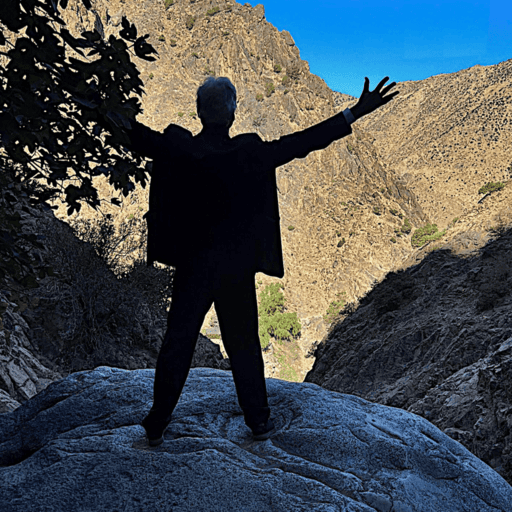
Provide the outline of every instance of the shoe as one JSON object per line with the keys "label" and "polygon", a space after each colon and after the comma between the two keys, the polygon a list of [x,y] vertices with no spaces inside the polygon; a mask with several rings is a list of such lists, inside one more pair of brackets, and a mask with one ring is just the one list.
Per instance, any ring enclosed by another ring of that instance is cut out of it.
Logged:
{"label": "shoe", "polygon": [[269,438],[275,430],[275,426],[272,420],[268,419],[266,423],[262,423],[258,425],[253,429],[252,428],[254,440],[265,440]]}
{"label": "shoe", "polygon": [[168,425],[170,420],[166,422],[163,428],[157,428],[150,425],[149,421],[149,415],[142,420],[141,424],[145,430],[148,441],[149,446],[154,447],[158,446],[163,443],[163,436]]}

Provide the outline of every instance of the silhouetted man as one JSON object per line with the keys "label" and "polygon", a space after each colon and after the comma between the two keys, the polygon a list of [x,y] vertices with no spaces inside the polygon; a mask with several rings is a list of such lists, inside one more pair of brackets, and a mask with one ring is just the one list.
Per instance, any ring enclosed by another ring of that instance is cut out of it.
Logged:
{"label": "silhouetted man", "polygon": [[252,430],[255,439],[267,439],[274,429],[268,405],[263,362],[258,332],[258,313],[254,279],[256,271],[280,278],[284,275],[275,169],[297,158],[302,158],[351,133],[351,123],[391,100],[398,92],[383,96],[394,86],[394,82],[382,89],[387,77],[371,93],[367,77],[362,95],[355,106],[303,131],[284,136],[275,141],[265,142],[256,134],[242,134],[230,139],[229,130],[233,123],[236,106],[236,91],[229,79],[209,77],[197,91],[197,111],[204,127],[196,137],[184,128],[170,124],[162,134],[151,130],[140,123],[132,123],[131,138],[134,151],[153,159],[148,216],[148,264],[157,261],[176,267],[168,326],[156,365],[153,406],[142,423],[151,446],[159,445],[187,378],[200,328],[211,303],[215,304],[224,345],[230,360],[235,386],[247,426]]}

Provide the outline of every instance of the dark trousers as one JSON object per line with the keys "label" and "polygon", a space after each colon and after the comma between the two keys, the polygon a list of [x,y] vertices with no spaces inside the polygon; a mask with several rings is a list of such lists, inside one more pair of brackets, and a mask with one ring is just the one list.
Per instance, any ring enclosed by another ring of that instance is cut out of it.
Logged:
{"label": "dark trousers", "polygon": [[154,403],[147,420],[158,429],[166,426],[179,399],[191,366],[194,350],[203,320],[210,307],[214,302],[222,335],[222,340],[230,361],[239,404],[243,411],[246,424],[251,428],[267,420],[270,414],[264,375],[264,366],[258,332],[258,317],[254,273],[240,268],[225,258],[215,260],[211,258],[207,260],[198,259],[176,268],[173,285],[172,302],[168,317],[168,326],[157,361],[154,386]]}

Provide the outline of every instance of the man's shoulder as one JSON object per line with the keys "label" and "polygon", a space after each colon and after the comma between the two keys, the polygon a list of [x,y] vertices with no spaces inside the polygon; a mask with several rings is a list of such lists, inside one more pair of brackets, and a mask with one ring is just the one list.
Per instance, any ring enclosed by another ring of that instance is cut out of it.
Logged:
{"label": "man's shoulder", "polygon": [[166,137],[182,139],[192,139],[192,133],[188,130],[178,125],[174,124],[169,124],[164,130],[164,136]]}
{"label": "man's shoulder", "polygon": [[232,139],[233,141],[243,145],[248,144],[256,144],[260,142],[262,142],[262,140],[259,134],[255,133],[244,133],[236,136]]}

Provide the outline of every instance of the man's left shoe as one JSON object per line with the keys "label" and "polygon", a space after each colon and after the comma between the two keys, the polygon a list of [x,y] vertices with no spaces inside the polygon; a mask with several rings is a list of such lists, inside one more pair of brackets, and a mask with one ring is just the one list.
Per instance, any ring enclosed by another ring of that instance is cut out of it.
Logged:
{"label": "man's left shoe", "polygon": [[142,420],[141,424],[145,430],[149,445],[149,446],[154,447],[158,446],[163,443],[163,436],[165,431],[167,427],[170,422],[170,417],[163,426],[157,427],[151,424],[149,420],[150,416],[149,414]]}

